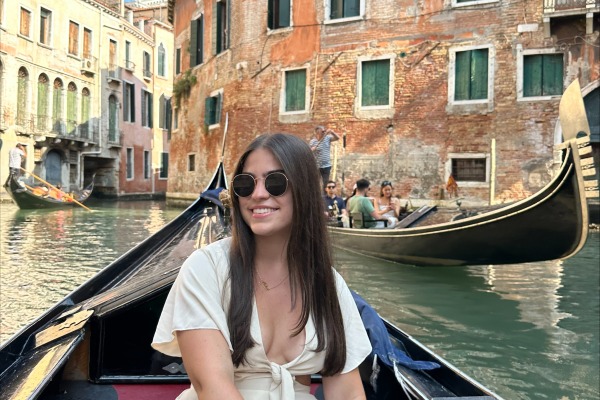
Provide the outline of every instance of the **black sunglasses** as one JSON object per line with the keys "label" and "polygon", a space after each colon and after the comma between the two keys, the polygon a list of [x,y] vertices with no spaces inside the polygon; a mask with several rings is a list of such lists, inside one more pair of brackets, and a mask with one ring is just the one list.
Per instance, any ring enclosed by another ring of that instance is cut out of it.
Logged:
{"label": "black sunglasses", "polygon": [[386,180],[387,181],[383,181],[381,184],[382,187],[390,185],[389,186],[393,185],[392,184],[391,182]]}
{"label": "black sunglasses", "polygon": [[252,175],[244,173],[235,176],[232,181],[232,187],[235,194],[239,197],[248,197],[254,192],[258,180],[264,179],[265,188],[270,195],[276,197],[282,196],[286,192],[288,185],[288,179],[284,173],[280,172],[273,172],[268,174],[265,178],[256,178]]}
{"label": "black sunglasses", "polygon": [[335,189],[336,186],[334,185],[328,185],[327,188],[330,189]]}

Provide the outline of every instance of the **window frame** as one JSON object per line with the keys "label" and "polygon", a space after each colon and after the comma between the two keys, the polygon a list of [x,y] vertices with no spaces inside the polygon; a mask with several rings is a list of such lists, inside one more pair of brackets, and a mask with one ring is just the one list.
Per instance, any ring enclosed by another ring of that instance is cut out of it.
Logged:
{"label": "window frame", "polygon": [[150,151],[144,149],[143,154],[143,179],[147,180],[151,179],[151,174],[152,176],[151,169],[152,171],[151,160],[151,156]]}
{"label": "window frame", "polygon": [[123,96],[123,121],[130,123],[135,123],[135,83],[127,81],[124,81]]}
{"label": "window frame", "polygon": [[153,94],[149,91],[144,88],[141,88],[141,113],[142,111],[141,120],[141,126],[147,128],[153,128]]}
{"label": "window frame", "polygon": [[177,47],[175,53],[175,75],[179,75],[181,72],[181,47]]}
{"label": "window frame", "polygon": [[[280,31],[285,29],[289,29],[293,27],[293,0],[285,0],[289,2],[289,14],[288,16],[289,20],[288,25],[280,25],[279,23],[276,28],[273,20],[276,18],[269,15],[272,11],[272,6],[273,8],[276,1],[279,7],[282,0],[268,0],[267,9],[267,31]],[[281,14],[279,12],[278,18]],[[279,21],[279,18],[276,19]]]}
{"label": "window frame", "polygon": [[132,54],[132,42],[128,40],[125,40],[124,50],[125,54],[124,61],[125,67],[128,71],[133,72],[135,68],[135,64],[132,60],[131,58]]}
{"label": "window frame", "polygon": [[[167,180],[168,178],[168,170],[169,156],[169,152],[161,152],[160,164],[160,168],[158,176],[159,181],[160,180]],[[166,164],[166,170],[164,167],[165,167]],[[166,155],[166,159],[165,161],[165,157]]]}
{"label": "window frame", "polygon": [[[93,35],[93,31],[91,28],[83,26],[82,35],[82,45],[81,54],[82,58],[91,58],[92,56],[94,46],[93,39],[94,41]],[[86,32],[89,32],[88,54],[84,53],[86,52]]]}
{"label": "window frame", "polygon": [[[203,64],[204,54],[204,28],[205,30],[204,14],[199,14],[196,18],[192,19],[190,23],[190,44],[189,42],[190,49],[189,56],[190,68],[193,68],[199,65]],[[181,72],[181,47],[179,47],[180,53],[180,59],[179,72]]]}
{"label": "window frame", "polygon": [[[447,101],[449,106],[487,105],[489,110],[493,107],[494,93],[495,59],[495,49],[492,43],[479,45],[456,46],[448,49],[449,58],[448,75],[448,88]],[[482,49],[488,49],[488,64],[487,68],[488,72],[487,87],[487,98],[483,99],[463,100],[455,100],[456,76],[456,54],[462,52],[477,50],[481,50]]]}
{"label": "window frame", "polygon": [[[305,114],[309,112],[310,98],[310,67],[308,63],[300,67],[287,68],[281,69],[281,82],[279,112],[280,115],[294,115]],[[287,111],[287,74],[292,71],[298,71],[303,69],[305,72],[305,100],[304,109],[298,110]]]}
{"label": "window frame", "polygon": [[[491,158],[489,153],[447,153],[447,160],[444,166],[445,173],[444,182],[447,182],[451,174],[453,174],[452,167],[452,161],[456,159],[485,159],[485,181],[457,181],[459,188],[487,188],[490,186]],[[456,180],[456,175],[454,175],[454,176]]]}
{"label": "window frame", "polygon": [[[395,64],[396,54],[382,54],[375,56],[370,55],[357,57],[357,61],[355,105],[355,113],[358,118],[388,118],[393,117],[395,110]],[[388,105],[375,105],[363,106],[362,103],[363,92],[362,83],[363,64],[369,62],[383,60],[389,60],[389,72]]]}
{"label": "window frame", "polygon": [[[230,17],[231,9],[229,0],[216,0],[214,4],[212,21],[213,23],[212,29],[213,35],[213,55],[219,55],[225,53],[230,47]],[[223,6],[225,8],[224,13],[222,10]]]}
{"label": "window frame", "polygon": [[[82,25],[78,22],[74,20],[70,19],[69,18],[67,24],[68,28],[67,31],[68,35],[67,46],[67,55],[75,57],[79,57],[80,55],[80,40],[79,35],[80,37]],[[71,25],[72,23],[76,25],[77,25],[77,46],[76,53],[72,53],[71,50]]]}
{"label": "window frame", "polygon": [[482,5],[486,5],[492,3],[497,3],[501,0],[469,0],[465,1],[455,0],[451,0],[451,7],[454,8],[466,7]]}
{"label": "window frame", "polygon": [[[34,14],[32,10],[27,7],[20,5],[19,8],[19,17],[18,36],[25,38],[29,40],[33,40],[33,25],[32,27],[33,18]],[[28,34],[23,34],[21,30],[22,30],[22,12],[25,11],[28,13],[29,18]]]}
{"label": "window frame", "polygon": [[[166,49],[163,43],[161,42],[158,47],[157,52],[157,76],[162,77],[164,77],[163,78],[167,76],[167,64]],[[162,64],[162,71],[161,68],[161,62]]]}
{"label": "window frame", "polygon": [[[220,123],[222,114],[223,104],[223,95],[224,91],[222,87],[210,93],[205,99],[205,123],[208,127],[209,131],[210,130],[220,127]],[[206,105],[208,104],[208,98],[217,98],[217,103],[214,111],[216,122],[208,124],[207,120],[207,114],[209,110],[206,109]]]}
{"label": "window frame", "polygon": [[[5,6],[6,0],[0,0],[0,29],[4,29],[3,25],[4,25],[5,10]],[[0,94],[1,96],[1,92]]]}
{"label": "window frame", "polygon": [[194,152],[189,152],[191,153],[187,153],[187,172],[195,172],[196,170],[196,162],[197,162],[196,158],[196,153]]}
{"label": "window frame", "polygon": [[[539,101],[560,99],[565,88],[565,52],[557,51],[553,48],[541,49],[530,49],[524,50],[521,44],[517,44],[517,85],[516,89],[517,93],[517,101],[521,102],[532,101]],[[524,73],[525,61],[525,57],[537,55],[557,55],[560,54],[563,56],[563,67],[562,86],[563,90],[560,94],[539,96],[525,96],[524,93],[525,78]]]}
{"label": "window frame", "polygon": [[125,165],[126,181],[130,181],[135,179],[135,163],[134,148],[132,147],[127,147],[126,150],[126,161]]}
{"label": "window frame", "polygon": [[331,2],[333,0],[324,0],[324,15],[323,24],[333,24],[349,22],[354,21],[359,21],[365,19],[366,4],[366,0],[359,0],[359,15],[357,16],[346,17],[336,18],[331,19],[331,9],[332,11]]}
{"label": "window frame", "polygon": [[152,58],[150,54],[150,53],[145,50],[142,51],[143,69],[143,78],[146,80],[150,80],[152,77]]}
{"label": "window frame", "polygon": [[[54,16],[53,10],[47,7],[41,6],[39,8],[39,23],[40,21],[39,32],[40,36],[38,38],[38,44],[48,47],[52,47],[53,35],[52,26],[53,28],[53,14]],[[47,36],[47,42],[43,42],[41,39],[42,34],[41,29],[42,31],[42,20],[43,15],[42,15],[45,10],[49,14],[47,19],[48,23]]]}
{"label": "window frame", "polygon": [[[108,112],[107,125],[108,141],[112,143],[120,141],[119,122],[119,102],[117,96],[114,94],[110,94],[108,97]],[[111,117],[112,112],[111,107],[111,98],[115,99],[114,100],[114,121]],[[115,131],[114,132],[114,137],[111,137],[111,132]]]}

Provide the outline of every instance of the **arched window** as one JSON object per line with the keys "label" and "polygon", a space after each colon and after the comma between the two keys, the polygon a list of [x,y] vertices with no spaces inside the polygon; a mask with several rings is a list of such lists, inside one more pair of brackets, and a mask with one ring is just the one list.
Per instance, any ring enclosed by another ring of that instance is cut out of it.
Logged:
{"label": "arched window", "polygon": [[54,80],[53,88],[52,111],[53,126],[53,130],[55,133],[62,134],[64,133],[63,108],[62,102],[63,90],[63,82],[58,78]]}
{"label": "arched window", "polygon": [[38,130],[43,132],[47,130],[48,126],[49,116],[48,112],[49,100],[49,77],[45,74],[40,74],[38,78],[37,99],[37,107],[36,126]]}
{"label": "arched window", "polygon": [[109,107],[108,130],[108,141],[113,143],[118,142],[117,139],[117,98],[113,95],[109,95]]}
{"label": "arched window", "polygon": [[90,92],[88,88],[83,88],[81,95],[81,120],[80,133],[81,137],[86,139],[90,139],[90,128],[91,124],[90,117],[90,105],[91,107],[90,98]]}
{"label": "arched window", "polygon": [[29,75],[27,71],[24,67],[21,67],[18,72],[18,82],[17,105],[17,125],[25,127],[28,119],[27,116],[28,93],[29,85]]}
{"label": "arched window", "polygon": [[74,135],[76,134],[75,130],[77,126],[77,89],[76,85],[72,82],[68,83],[67,96],[67,133],[70,135]]}
{"label": "arched window", "polygon": [[158,52],[158,75],[164,77],[166,76],[166,53],[165,48],[162,43],[159,45]]}

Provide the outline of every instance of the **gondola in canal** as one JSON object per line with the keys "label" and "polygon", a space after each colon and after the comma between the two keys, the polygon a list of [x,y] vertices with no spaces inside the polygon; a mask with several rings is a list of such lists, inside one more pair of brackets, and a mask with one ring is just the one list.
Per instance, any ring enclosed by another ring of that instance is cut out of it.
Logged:
{"label": "gondola in canal", "polygon": [[[90,196],[94,187],[94,179],[82,190],[72,194],[63,193],[59,188],[47,187],[51,185],[45,183],[38,186],[27,185],[24,181],[15,178],[13,174],[8,181],[5,188],[18,207],[22,209],[46,209],[70,207],[80,205],[86,201]],[[53,196],[51,192],[59,193],[59,196]]]}
{"label": "gondola in canal", "polygon": [[[225,172],[221,162],[206,190],[190,207],[160,230],[120,257],[12,337],[0,347],[0,399],[91,400],[173,399],[190,384],[180,359],[166,356],[153,350],[150,345],[164,302],[182,263],[195,249],[228,236],[228,212],[216,194],[227,187]],[[368,399],[437,399],[442,398],[495,399],[499,397],[432,352],[413,338],[381,318],[361,298],[355,297],[375,352],[359,367]],[[311,386],[317,397],[321,398],[320,376],[313,375]]]}
{"label": "gondola in canal", "polygon": [[549,184],[532,196],[514,203],[503,205],[470,215],[463,213],[446,214],[447,220],[440,222],[443,215],[432,207],[423,207],[399,222],[399,227],[391,229],[367,229],[330,227],[334,245],[340,248],[379,258],[406,264],[436,266],[504,264],[524,263],[567,258],[577,253],[587,240],[589,220],[587,197],[598,197],[598,183],[595,178],[595,170],[589,142],[589,128],[578,81],[574,81],[562,96],[559,112],[564,141],[558,148],[562,150],[563,158],[562,165]]}

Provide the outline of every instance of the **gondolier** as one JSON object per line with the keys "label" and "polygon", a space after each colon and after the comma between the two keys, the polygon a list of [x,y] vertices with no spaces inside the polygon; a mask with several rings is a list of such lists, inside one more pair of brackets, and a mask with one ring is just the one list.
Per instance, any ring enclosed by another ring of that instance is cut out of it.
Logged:
{"label": "gondolier", "polygon": [[315,129],[315,136],[310,140],[309,145],[316,157],[319,170],[320,171],[322,188],[326,188],[325,187],[330,178],[331,166],[332,168],[331,159],[330,143],[339,140],[340,136],[331,129],[327,129],[323,126],[317,126]]}
{"label": "gondolier", "polygon": [[20,170],[23,162],[27,157],[25,148],[23,143],[18,143],[15,147],[9,151],[9,176],[7,180],[4,185],[5,187],[9,185],[11,178],[18,179],[20,176]]}

